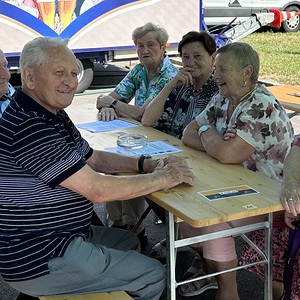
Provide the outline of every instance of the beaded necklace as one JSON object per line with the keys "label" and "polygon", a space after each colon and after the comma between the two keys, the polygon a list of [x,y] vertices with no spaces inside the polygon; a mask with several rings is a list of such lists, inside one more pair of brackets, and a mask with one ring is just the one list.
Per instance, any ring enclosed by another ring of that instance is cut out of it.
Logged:
{"label": "beaded necklace", "polygon": [[205,83],[200,89],[193,89],[193,93],[196,94],[200,93],[206,85],[207,85],[211,82],[213,78],[213,74],[212,73]]}

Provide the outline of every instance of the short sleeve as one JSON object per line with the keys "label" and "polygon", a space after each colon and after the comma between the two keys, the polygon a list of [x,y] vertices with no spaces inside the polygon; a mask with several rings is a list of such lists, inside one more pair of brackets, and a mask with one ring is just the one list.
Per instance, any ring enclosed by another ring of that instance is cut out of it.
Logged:
{"label": "short sleeve", "polygon": [[137,65],[128,73],[116,87],[114,91],[116,93],[120,96],[128,103],[132,100],[135,95],[136,91],[139,87],[139,69],[140,71],[139,65]]}
{"label": "short sleeve", "polygon": [[300,136],[298,136],[298,139],[297,137],[294,143],[295,146],[300,147]]}

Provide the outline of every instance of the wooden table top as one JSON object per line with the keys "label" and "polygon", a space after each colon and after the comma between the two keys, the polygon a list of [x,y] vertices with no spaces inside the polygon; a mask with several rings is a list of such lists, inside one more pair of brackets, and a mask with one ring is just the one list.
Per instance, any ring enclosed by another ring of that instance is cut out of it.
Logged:
{"label": "wooden table top", "polygon": [[[280,203],[279,199],[281,184],[264,176],[260,173],[256,173],[238,165],[230,165],[222,164],[205,153],[183,145],[181,141],[173,137],[163,133],[150,127],[138,126],[126,129],[109,131],[102,133],[94,133],[80,129],[82,134],[94,149],[103,149],[107,147],[115,147],[117,137],[121,132],[134,133],[140,133],[148,136],[149,141],[163,141],[171,145],[184,150],[176,155],[187,157],[188,162],[196,177],[195,183],[193,187],[184,184],[166,191],[156,192],[147,196],[149,198],[174,214],[174,215],[196,227],[200,227],[262,214],[278,211],[283,209]],[[225,188],[230,191],[235,189],[236,186],[247,186],[259,192],[258,194],[250,194],[212,201],[208,200],[198,192]],[[75,123],[92,122],[96,120],[97,110],[88,105],[80,107],[80,114],[77,106],[70,107],[66,110]]]}
{"label": "wooden table top", "polygon": [[268,90],[274,94],[276,98],[280,101],[285,108],[296,112],[300,112],[300,86],[282,85],[278,85],[280,86],[271,86],[267,87]]}

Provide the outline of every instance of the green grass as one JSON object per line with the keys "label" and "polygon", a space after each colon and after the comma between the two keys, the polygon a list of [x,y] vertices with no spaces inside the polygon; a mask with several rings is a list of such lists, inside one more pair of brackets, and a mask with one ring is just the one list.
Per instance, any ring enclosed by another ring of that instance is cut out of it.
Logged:
{"label": "green grass", "polygon": [[260,71],[260,79],[273,83],[287,84],[292,85],[300,85],[300,31],[296,33],[287,33],[267,31],[265,32],[256,32],[240,40],[241,42],[245,42],[249,44],[259,53],[261,62]]}

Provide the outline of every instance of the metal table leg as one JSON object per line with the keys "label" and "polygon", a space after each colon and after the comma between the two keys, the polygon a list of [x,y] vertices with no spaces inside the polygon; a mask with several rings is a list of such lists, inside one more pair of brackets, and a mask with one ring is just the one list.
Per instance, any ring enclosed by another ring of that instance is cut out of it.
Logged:
{"label": "metal table leg", "polygon": [[167,269],[167,299],[170,300],[175,300],[176,298],[176,282],[175,273],[176,269],[175,240],[175,233],[174,220],[174,216],[171,212],[167,212],[166,215],[166,224],[167,228],[166,233],[166,247],[167,253],[166,257]]}

